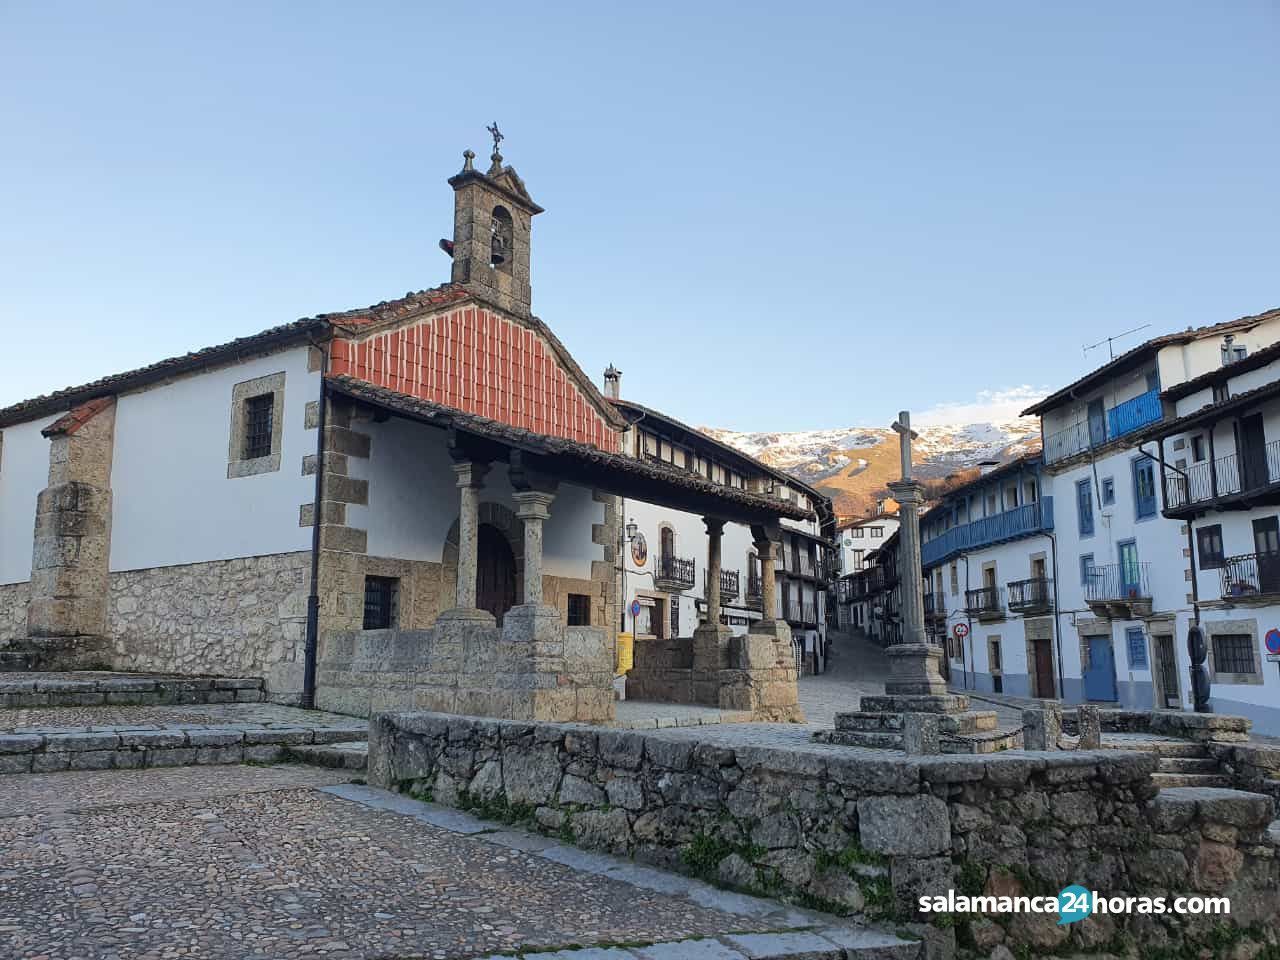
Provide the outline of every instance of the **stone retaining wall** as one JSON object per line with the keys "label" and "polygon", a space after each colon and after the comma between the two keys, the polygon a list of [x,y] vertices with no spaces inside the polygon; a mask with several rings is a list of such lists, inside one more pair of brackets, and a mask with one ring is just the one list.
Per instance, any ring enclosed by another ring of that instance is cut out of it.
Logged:
{"label": "stone retaining wall", "polygon": [[27,634],[27,608],[30,598],[30,582],[0,585],[0,647],[7,642],[25,638]]}
{"label": "stone retaining wall", "polygon": [[113,667],[120,670],[164,673],[262,676],[270,701],[296,703],[302,691],[306,612],[310,570],[309,551],[111,573],[109,584],[107,627]]}
{"label": "stone retaining wall", "polygon": [[[1247,718],[1234,715],[1165,710],[1143,711],[1116,709],[1099,709],[1098,714],[1102,731],[1120,733],[1146,733],[1162,736],[1169,736],[1202,742],[1243,742],[1248,740],[1251,723]],[[1079,715],[1077,709],[1063,709],[1062,714],[1062,729],[1074,734],[1079,733]]]}
{"label": "stone retaining wall", "polygon": [[[1267,830],[1274,811],[1267,799],[1231,791],[1169,791],[1156,803],[1153,754],[1112,750],[913,758],[854,748],[790,745],[785,749],[698,741],[684,733],[623,731],[421,714],[385,714],[371,720],[369,776],[372,785],[398,789],[498,818],[526,820],[586,847],[600,848],[694,873],[732,886],[876,920],[915,921],[917,897],[954,890],[969,894],[1054,894],[1073,882],[1109,895],[1178,895],[1197,891],[1230,894],[1235,908],[1227,934],[1215,929],[1221,918],[1100,915],[1070,926],[1056,926],[1056,916],[1012,915],[988,920],[959,915],[934,922],[930,956],[987,955],[1002,945],[1018,954],[1078,951],[1128,953],[1135,942],[1149,948],[1243,936],[1247,927],[1274,938],[1280,930],[1274,891],[1280,880],[1280,829]],[[1205,795],[1175,802],[1164,797]]]}
{"label": "stone retaining wall", "polygon": [[317,678],[317,707],[361,717],[387,709],[419,709],[518,719],[612,721],[614,708],[612,683],[615,655],[610,632],[601,627],[565,627],[556,608],[522,605],[507,611],[500,629],[487,614],[447,611],[427,630],[357,630],[332,632],[326,636]]}

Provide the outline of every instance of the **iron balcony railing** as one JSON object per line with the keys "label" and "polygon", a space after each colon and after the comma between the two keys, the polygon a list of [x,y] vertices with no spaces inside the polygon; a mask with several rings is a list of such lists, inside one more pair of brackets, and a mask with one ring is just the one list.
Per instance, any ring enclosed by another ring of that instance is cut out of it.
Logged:
{"label": "iron balcony railing", "polygon": [[1031,613],[1047,611],[1051,606],[1051,582],[1045,577],[1034,577],[1007,583],[1008,606],[1011,611],[1019,613]]}
{"label": "iron balcony railing", "polygon": [[973,550],[1007,540],[1054,530],[1053,497],[1045,496],[1038,501],[954,527],[921,545],[921,556],[924,567],[934,566],[963,551]]}
{"label": "iron balcony railing", "polygon": [[1002,600],[1002,590],[998,587],[981,587],[974,589],[967,590],[965,594],[965,612],[972,616],[987,616],[1001,613],[1003,609]]}
{"label": "iron balcony railing", "polygon": [[[740,576],[738,570],[726,570],[722,569],[720,575],[720,594],[722,600],[734,598],[739,595]],[[704,583],[708,582],[709,573],[704,568]]]}
{"label": "iron balcony railing", "polygon": [[936,593],[925,593],[923,596],[925,617],[939,618],[946,618],[946,608],[944,595]]}
{"label": "iron balcony railing", "polygon": [[816,610],[816,605],[811,602],[802,604],[801,615],[801,621],[806,624],[818,624]]}
{"label": "iron balcony railing", "polygon": [[1132,563],[1090,566],[1084,575],[1084,594],[1086,602],[1117,602],[1152,599],[1149,584],[1149,562],[1130,562]]}
{"label": "iron balcony railing", "polygon": [[655,579],[658,586],[664,589],[673,589],[680,590],[693,588],[696,577],[696,562],[690,558],[683,558],[672,555],[659,555],[656,559]]}
{"label": "iron balcony railing", "polygon": [[1050,464],[1076,455],[1138,430],[1142,427],[1160,420],[1163,415],[1158,389],[1153,389],[1106,410],[1103,418],[1087,419],[1044,437],[1044,463]]}
{"label": "iron balcony railing", "polygon": [[1225,598],[1237,598],[1264,595],[1280,594],[1280,553],[1270,552],[1227,557],[1221,572],[1221,595]]}
{"label": "iron balcony railing", "polygon": [[1185,470],[1185,475],[1173,474],[1166,477],[1166,510],[1173,510],[1221,497],[1253,492],[1280,482],[1280,440],[1267,443],[1261,454],[1242,460],[1235,453],[1208,461],[1193,464]]}
{"label": "iron balcony railing", "polygon": [[747,583],[746,601],[749,607],[760,608],[763,602],[762,595],[762,582],[761,575],[757,572],[753,570],[748,572]]}

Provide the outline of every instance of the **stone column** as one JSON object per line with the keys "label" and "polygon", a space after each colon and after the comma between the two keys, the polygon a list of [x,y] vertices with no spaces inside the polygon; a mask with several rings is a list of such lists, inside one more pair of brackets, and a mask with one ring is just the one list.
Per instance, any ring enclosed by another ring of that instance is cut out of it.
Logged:
{"label": "stone column", "polygon": [[483,485],[483,479],[488,469],[488,464],[463,461],[452,464],[460,493],[459,538],[456,602],[458,608],[475,609],[477,599],[478,525],[478,494]]}
{"label": "stone column", "polygon": [[707,517],[703,519],[708,535],[708,551],[706,581],[708,623],[715,625],[720,624],[721,598],[721,572],[722,538],[725,521]]}
{"label": "stone column", "polygon": [[923,499],[921,485],[915,481],[908,479],[888,483],[888,487],[899,504],[899,537],[900,551],[899,562],[901,605],[903,628],[902,642],[909,644],[925,643],[921,550],[919,526],[919,509]]}
{"label": "stone column", "polygon": [[512,493],[517,506],[516,516],[523,522],[524,534],[524,603],[528,605],[541,605],[543,601],[543,522],[549,518],[549,507],[555,497],[554,493],[537,490],[523,490]]}

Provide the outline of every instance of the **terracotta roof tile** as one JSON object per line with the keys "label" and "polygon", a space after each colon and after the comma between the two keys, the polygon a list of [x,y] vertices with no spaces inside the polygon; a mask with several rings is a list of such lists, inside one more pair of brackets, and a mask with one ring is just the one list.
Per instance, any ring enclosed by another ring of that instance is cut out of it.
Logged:
{"label": "terracotta roof tile", "polygon": [[113,405],[115,401],[114,396],[103,396],[88,401],[76,407],[41,431],[43,436],[48,437],[63,434],[70,435],[76,432],[103,410]]}

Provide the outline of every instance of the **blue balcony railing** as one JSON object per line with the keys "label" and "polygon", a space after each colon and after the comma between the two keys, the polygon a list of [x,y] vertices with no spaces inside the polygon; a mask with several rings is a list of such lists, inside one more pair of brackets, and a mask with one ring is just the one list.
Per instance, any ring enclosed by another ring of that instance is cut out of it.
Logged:
{"label": "blue balcony railing", "polygon": [[1044,437],[1044,461],[1049,464],[1069,458],[1133,432],[1144,426],[1161,420],[1163,414],[1158,390],[1151,390],[1107,410],[1105,422],[1101,417],[1076,423],[1062,430]]}
{"label": "blue balcony railing", "polygon": [[1108,411],[1109,438],[1118,438],[1161,419],[1162,411],[1158,390],[1150,390],[1145,393],[1119,404]]}
{"label": "blue balcony railing", "polygon": [[937,537],[922,544],[921,552],[923,566],[928,567],[943,562],[958,553],[1021,537],[1053,530],[1053,497],[1047,496],[1033,503],[954,527]]}

